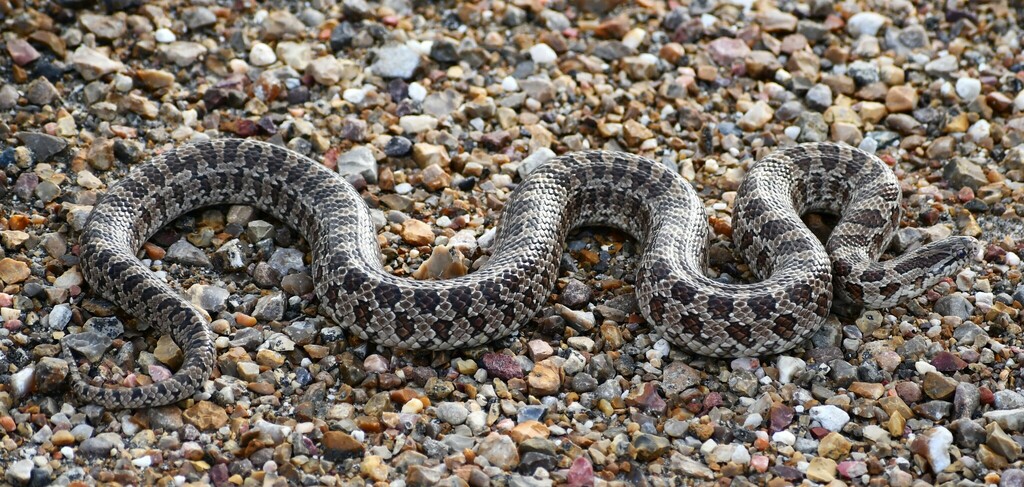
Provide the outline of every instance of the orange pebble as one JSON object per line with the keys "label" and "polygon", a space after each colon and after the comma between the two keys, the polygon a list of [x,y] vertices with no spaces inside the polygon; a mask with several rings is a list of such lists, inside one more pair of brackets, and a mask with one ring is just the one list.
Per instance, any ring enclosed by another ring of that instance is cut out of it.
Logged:
{"label": "orange pebble", "polygon": [[236,312],[234,316],[236,322],[239,326],[248,327],[254,326],[258,322],[255,318],[244,313]]}

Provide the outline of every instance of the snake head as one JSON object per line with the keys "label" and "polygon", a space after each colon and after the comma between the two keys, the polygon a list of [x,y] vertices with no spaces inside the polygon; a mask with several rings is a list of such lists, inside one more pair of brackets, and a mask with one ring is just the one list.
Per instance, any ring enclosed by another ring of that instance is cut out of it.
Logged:
{"label": "snake head", "polygon": [[946,277],[952,277],[973,261],[981,260],[982,247],[980,242],[973,237],[961,236],[955,236],[931,243],[911,253],[918,259],[927,266],[925,281],[925,286],[929,286]]}

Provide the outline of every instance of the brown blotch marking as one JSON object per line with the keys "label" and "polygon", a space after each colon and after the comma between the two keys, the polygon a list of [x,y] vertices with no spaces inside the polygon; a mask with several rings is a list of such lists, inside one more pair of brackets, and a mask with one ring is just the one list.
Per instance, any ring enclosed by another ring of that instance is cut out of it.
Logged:
{"label": "brown blotch marking", "polygon": [[724,331],[732,338],[745,346],[749,346],[751,338],[748,327],[740,324],[731,323],[724,328]]}
{"label": "brown blotch marking", "polygon": [[770,239],[775,239],[777,238],[792,228],[792,226],[789,222],[782,220],[771,220],[764,223],[761,227],[759,233],[763,238]]}
{"label": "brown blotch marking", "polygon": [[818,296],[816,302],[816,308],[815,313],[819,316],[823,317],[827,317],[830,309],[831,302],[831,298],[830,293],[822,292]]}
{"label": "brown blotch marking", "polygon": [[895,293],[899,291],[901,285],[897,282],[893,282],[880,288],[880,293],[884,296],[891,296],[895,294]]}
{"label": "brown blotch marking", "polygon": [[704,328],[699,317],[687,314],[682,316],[679,322],[680,326],[689,334],[695,336],[699,336]]}
{"label": "brown blotch marking", "polygon": [[861,274],[861,280],[865,282],[878,282],[882,281],[885,277],[886,273],[884,270],[872,269],[874,270],[867,270]]}
{"label": "brown blotch marking", "polygon": [[707,308],[713,319],[720,320],[728,320],[734,309],[734,305],[731,299],[727,296],[717,296],[713,295],[708,298],[707,304]]}
{"label": "brown blotch marking", "polygon": [[789,314],[780,314],[773,321],[772,332],[778,336],[788,340],[794,335],[793,330],[797,322],[796,318]]}
{"label": "brown blotch marking", "polygon": [[805,283],[800,283],[793,286],[787,290],[787,295],[790,301],[794,303],[805,303],[811,301],[812,291],[811,286]]}
{"label": "brown blotch marking", "polygon": [[677,301],[687,303],[692,302],[694,298],[697,294],[697,290],[686,283],[682,281],[677,281],[672,286],[672,295]]}
{"label": "brown blotch marking", "polygon": [[847,293],[854,301],[861,302],[863,301],[864,291],[863,293],[863,288],[859,285],[851,283],[847,283],[845,287]]}
{"label": "brown blotch marking", "polygon": [[862,209],[845,218],[844,218],[847,222],[859,224],[866,227],[873,228],[885,226],[886,220],[877,210]]}
{"label": "brown blotch marking", "polygon": [[757,296],[747,299],[747,305],[754,314],[757,319],[765,319],[770,317],[775,312],[777,303],[773,296]]}

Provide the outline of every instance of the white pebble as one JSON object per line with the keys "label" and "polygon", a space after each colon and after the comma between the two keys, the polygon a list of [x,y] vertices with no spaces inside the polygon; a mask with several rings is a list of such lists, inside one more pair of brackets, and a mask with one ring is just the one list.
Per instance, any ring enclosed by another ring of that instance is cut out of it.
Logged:
{"label": "white pebble", "polygon": [[772,436],[772,441],[783,444],[788,445],[792,445],[795,443],[796,439],[794,434],[788,431],[783,430],[775,433]]}
{"label": "white pebble", "polygon": [[358,104],[365,100],[366,93],[367,92],[360,88],[351,88],[344,90],[342,98],[349,103]]}
{"label": "white pebble", "polygon": [[967,133],[971,140],[978,143],[990,136],[990,123],[984,119],[980,119],[973,124],[972,124]]}
{"label": "white pebble", "polygon": [[955,276],[955,280],[957,287],[960,291],[967,292],[973,288],[977,273],[967,267]]}
{"label": "white pebble", "polygon": [[979,80],[975,78],[965,77],[957,80],[955,89],[958,96],[965,101],[970,102],[977,98],[981,92],[981,84]]}
{"label": "white pebble", "polygon": [[799,358],[788,356],[780,356],[778,359],[779,381],[782,384],[786,384],[790,382],[795,375],[805,370],[806,368],[806,362]]}
{"label": "white pebble", "polygon": [[975,295],[975,304],[977,305],[991,307],[994,301],[994,294],[990,292],[976,292]]}
{"label": "white pebble", "polygon": [[547,64],[554,63],[557,59],[557,54],[551,47],[544,43],[537,43],[529,49],[530,56],[535,63],[542,64]]}
{"label": "white pebble", "polygon": [[67,459],[69,460],[73,460],[74,458],[75,451],[72,447],[68,446],[65,446],[60,449],[61,454]]}
{"label": "white pebble", "polygon": [[863,35],[872,36],[876,36],[879,30],[886,23],[886,17],[880,14],[873,12],[861,12],[852,16],[847,22],[847,32],[856,38]]}
{"label": "white pebble", "polygon": [[152,457],[148,455],[143,456],[132,460],[132,464],[137,467],[146,468],[152,465]]}
{"label": "white pebble", "polygon": [[795,139],[800,135],[801,131],[800,127],[796,126],[791,126],[784,129],[784,134],[791,139]]}
{"label": "white pebble", "polygon": [[669,355],[670,351],[670,345],[663,337],[654,343],[653,349],[659,353],[661,357],[665,357]]}
{"label": "white pebble", "polygon": [[858,147],[859,149],[871,154],[875,153],[877,149],[877,140],[869,137],[865,137],[861,142]]}
{"label": "white pebble", "polygon": [[1024,111],[1024,89],[1014,98],[1014,106],[1017,111]]}
{"label": "white pebble", "polygon": [[273,49],[269,46],[263,43],[257,43],[252,46],[249,55],[249,63],[254,66],[266,66],[274,63],[277,59]]}
{"label": "white pebble", "polygon": [[735,449],[733,450],[731,458],[731,462],[741,465],[745,465],[750,463],[751,457],[746,447],[742,445],[737,445]]}
{"label": "white pebble", "polygon": [[849,414],[836,406],[832,405],[813,406],[809,411],[810,416],[812,420],[816,420],[821,426],[830,431],[840,431],[844,425],[849,422],[850,418]]}
{"label": "white pebble", "polygon": [[33,382],[34,372],[34,367],[26,367],[11,375],[10,385],[13,396],[16,399],[27,396],[30,393]]}
{"label": "white pebble", "polygon": [[154,33],[154,37],[157,42],[162,43],[170,43],[176,41],[176,36],[173,32],[166,28],[159,28]]}
{"label": "white pebble", "polygon": [[916,361],[915,364],[915,369],[919,375],[923,376],[930,372],[937,372],[936,367],[929,363],[925,361]]}
{"label": "white pebble", "polygon": [[426,88],[417,82],[409,84],[408,90],[408,94],[410,98],[414,101],[418,102],[422,102],[426,98],[427,94]]}
{"label": "white pebble", "polygon": [[1021,261],[1020,256],[1013,252],[1007,252],[1005,259],[1006,265],[1013,267],[1020,265]]}
{"label": "white pebble", "polygon": [[624,36],[621,43],[631,48],[636,49],[640,46],[646,37],[646,30],[639,28],[634,28]]}
{"label": "white pebble", "polygon": [[506,76],[502,81],[501,85],[503,90],[511,92],[519,90],[519,85],[515,78],[511,76]]}
{"label": "white pebble", "polygon": [[951,463],[950,452],[950,448],[953,442],[953,436],[949,430],[942,426],[938,426],[925,433],[928,440],[927,445],[928,460],[931,465],[934,472],[943,472]]}

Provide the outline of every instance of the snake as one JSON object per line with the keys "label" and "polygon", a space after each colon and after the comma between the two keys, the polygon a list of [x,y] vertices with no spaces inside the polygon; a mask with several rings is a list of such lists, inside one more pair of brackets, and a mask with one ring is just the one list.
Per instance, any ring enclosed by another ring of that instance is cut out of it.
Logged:
{"label": "snake", "polygon": [[[71,362],[71,387],[81,399],[110,408],[140,408],[175,403],[193,395],[211,374],[217,356],[207,318],[138,257],[141,246],[161,228],[187,212],[213,205],[236,204],[254,206],[297,230],[309,245],[311,277],[322,314],[361,339],[396,349],[440,351],[479,346],[514,333],[546,307],[556,286],[566,237],[571,230],[586,226],[616,227],[635,238],[641,250],[634,289],[640,313],[664,338],[684,351],[711,357],[778,355],[801,344],[823,325],[834,299],[846,299],[870,308],[886,308],[919,295],[967,265],[980,252],[976,239],[954,235],[879,262],[900,222],[902,192],[893,171],[875,156],[847,145],[814,142],[778,149],[750,166],[734,197],[732,240],[757,281],[743,283],[708,277],[710,233],[706,208],[691,184],[669,165],[633,154],[613,151],[580,151],[554,157],[532,170],[510,193],[502,209],[486,264],[467,275],[442,280],[414,280],[387,272],[366,200],[339,172],[285,148],[258,140],[225,138],[191,142],[153,156],[110,187],[94,206],[80,235],[80,268],[95,293],[116,304],[125,312],[171,338],[183,351],[183,362],[170,378],[132,387],[98,385],[87,379],[92,365]],[[824,245],[800,218],[811,210],[836,214],[839,219]],[[62,341],[64,355],[75,360],[66,340]]]}

